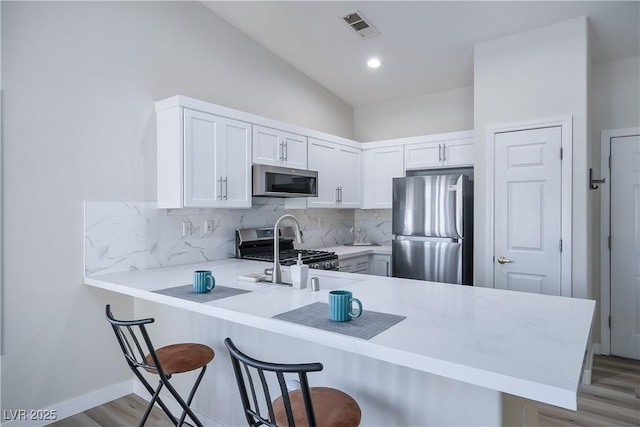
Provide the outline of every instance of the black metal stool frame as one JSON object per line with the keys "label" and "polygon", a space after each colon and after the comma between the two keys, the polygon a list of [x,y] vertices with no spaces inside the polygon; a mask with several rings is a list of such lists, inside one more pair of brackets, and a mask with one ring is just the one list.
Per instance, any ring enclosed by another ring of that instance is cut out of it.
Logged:
{"label": "black metal stool frame", "polygon": [[[283,373],[297,373],[298,376],[309,427],[316,427],[316,422],[307,375],[307,373],[321,371],[323,367],[322,363],[284,364],[270,363],[254,359],[244,354],[238,350],[230,338],[226,338],[224,342],[230,353],[233,367],[241,398],[247,422],[252,427],[263,425],[271,427],[276,427],[273,406],[266,380],[265,371],[272,372],[276,374],[289,426],[295,427],[292,409]],[[264,418],[260,413],[257,395],[250,372],[249,367],[254,368],[258,373],[263,391],[269,415],[269,419]],[[251,394],[252,407],[249,397],[247,386],[244,380],[242,369],[244,369]]]}
{"label": "black metal stool frame", "polygon": [[[202,367],[195,383],[186,402],[182,398],[174,387],[169,382],[171,376],[164,372],[145,326],[147,324],[153,323],[155,319],[151,318],[127,321],[115,319],[111,312],[110,305],[106,305],[105,314],[112,327],[129,366],[139,380],[152,396],[141,421],[139,427],[144,425],[156,401],[166,414],[176,426],[183,426],[187,414],[198,427],[204,427],[190,408],[192,400],[206,370],[206,364]],[[159,396],[164,385],[183,409],[182,415],[179,419],[174,416]],[[155,390],[138,369],[155,371],[159,377],[159,385]],[[145,346],[155,365],[154,367],[146,363],[145,352],[139,338],[134,331],[137,326]]]}

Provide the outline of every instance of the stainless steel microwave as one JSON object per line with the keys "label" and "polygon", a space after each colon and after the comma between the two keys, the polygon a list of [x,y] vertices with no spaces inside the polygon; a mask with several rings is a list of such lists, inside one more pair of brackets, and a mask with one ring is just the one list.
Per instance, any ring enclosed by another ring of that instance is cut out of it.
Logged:
{"label": "stainless steel microwave", "polygon": [[318,172],[291,168],[257,164],[253,166],[253,196],[266,197],[317,197],[317,191]]}

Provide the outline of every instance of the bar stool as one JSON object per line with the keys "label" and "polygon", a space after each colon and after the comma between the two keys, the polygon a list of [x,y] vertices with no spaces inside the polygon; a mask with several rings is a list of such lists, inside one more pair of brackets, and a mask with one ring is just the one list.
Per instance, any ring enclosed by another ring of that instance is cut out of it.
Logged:
{"label": "bar stool", "polygon": [[[190,408],[192,400],[206,370],[207,365],[214,357],[214,352],[209,346],[193,343],[185,343],[169,345],[156,350],[153,346],[145,326],[154,322],[153,318],[126,321],[115,319],[111,312],[110,305],[106,305],[105,314],[112,327],[128,364],[136,376],[142,383],[152,397],[142,419],[139,424],[140,427],[144,425],[156,401],[175,425],[182,426],[187,414],[197,426],[202,427],[202,424]],[[200,368],[200,372],[191,390],[186,403],[169,381],[174,374],[182,373],[196,370]],[[184,411],[179,420],[169,410],[159,395],[163,387],[167,389]],[[159,383],[155,391],[142,374],[141,369],[159,376]]]}
{"label": "bar stool", "polygon": [[[361,410],[356,401],[346,393],[332,388],[322,387],[309,387],[307,373],[321,371],[324,366],[320,363],[290,364],[269,363],[251,358],[237,349],[230,338],[226,338],[224,342],[230,353],[246,419],[250,427],[265,425],[271,427],[307,427],[357,427],[361,419]],[[272,402],[265,372],[275,373],[281,395]],[[288,390],[284,373],[297,373],[300,385],[300,389]],[[268,414],[262,415],[258,401],[264,399]],[[262,397],[256,390],[258,384],[262,390]]]}

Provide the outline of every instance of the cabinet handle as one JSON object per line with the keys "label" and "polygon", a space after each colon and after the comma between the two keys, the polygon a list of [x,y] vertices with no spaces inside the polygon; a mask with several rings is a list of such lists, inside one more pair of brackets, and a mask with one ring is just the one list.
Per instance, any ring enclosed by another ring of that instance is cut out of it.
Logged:
{"label": "cabinet handle", "polygon": [[340,202],[342,205],[343,201],[343,189],[344,188],[340,187]]}
{"label": "cabinet handle", "polygon": [[224,200],[227,200],[228,198],[228,181],[227,177],[224,177],[223,181],[224,185]]}
{"label": "cabinet handle", "polygon": [[439,161],[442,161],[442,144],[439,144]]}
{"label": "cabinet handle", "polygon": [[386,277],[390,277],[390,273],[389,270],[390,263],[387,261],[385,261],[386,267]]}
{"label": "cabinet handle", "polygon": [[284,160],[285,162],[288,161],[288,141],[285,141],[284,144]]}
{"label": "cabinet handle", "polygon": [[218,181],[219,187],[218,199],[222,200],[222,191],[223,193],[222,186],[222,177],[221,177],[216,181]]}
{"label": "cabinet handle", "polygon": [[279,159],[280,161],[284,161],[284,142],[282,141],[280,141],[279,146]]}
{"label": "cabinet handle", "polygon": [[442,161],[446,161],[446,144],[441,145],[443,146],[443,150],[442,151],[443,155],[442,157]]}

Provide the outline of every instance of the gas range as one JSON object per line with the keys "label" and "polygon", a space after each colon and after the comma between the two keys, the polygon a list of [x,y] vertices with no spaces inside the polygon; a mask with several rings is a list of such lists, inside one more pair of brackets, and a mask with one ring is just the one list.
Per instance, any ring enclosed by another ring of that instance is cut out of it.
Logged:
{"label": "gas range", "polygon": [[[285,266],[290,266],[296,264],[299,253],[301,256],[302,262],[313,269],[332,270],[338,270],[339,266],[338,257],[334,252],[316,250],[294,249],[293,244],[295,232],[293,227],[280,227],[279,245],[280,249],[279,255],[280,265]],[[252,229],[236,229],[236,258],[268,262],[273,263],[273,253],[274,249],[273,244],[273,228],[256,228]]]}

